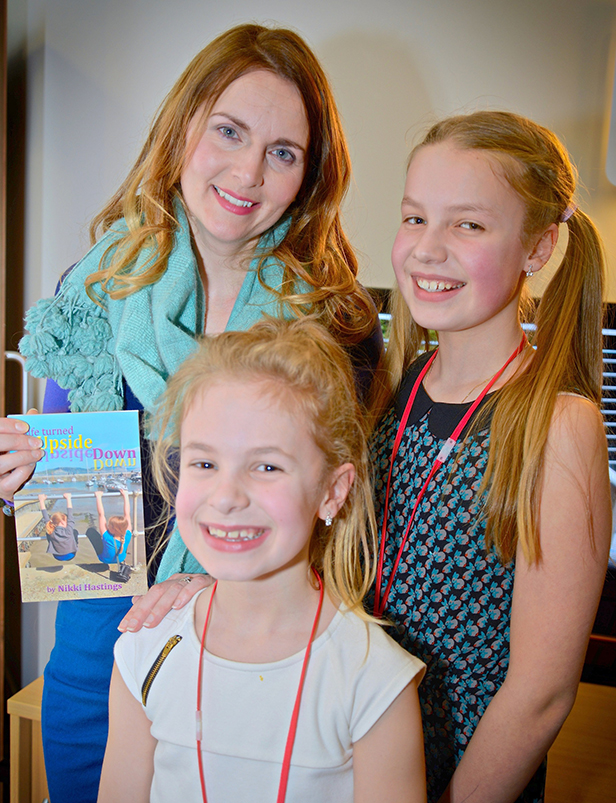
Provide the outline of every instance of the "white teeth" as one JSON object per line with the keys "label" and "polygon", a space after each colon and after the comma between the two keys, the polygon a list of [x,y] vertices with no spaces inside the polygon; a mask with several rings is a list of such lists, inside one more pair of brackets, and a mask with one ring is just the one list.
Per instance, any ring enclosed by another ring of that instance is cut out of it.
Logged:
{"label": "white teeth", "polygon": [[264,530],[240,529],[227,531],[210,526],[208,528],[210,535],[216,538],[235,540],[253,540],[259,537],[263,534]]}
{"label": "white teeth", "polygon": [[226,193],[216,186],[214,184],[214,188],[219,195],[234,205],[247,208],[252,207],[255,203],[248,201],[243,201],[236,198]]}
{"label": "white teeth", "polygon": [[422,289],[428,292],[442,292],[447,290],[456,289],[464,286],[465,282],[457,283],[452,283],[444,281],[428,280],[421,278],[417,278],[416,281],[418,286]]}

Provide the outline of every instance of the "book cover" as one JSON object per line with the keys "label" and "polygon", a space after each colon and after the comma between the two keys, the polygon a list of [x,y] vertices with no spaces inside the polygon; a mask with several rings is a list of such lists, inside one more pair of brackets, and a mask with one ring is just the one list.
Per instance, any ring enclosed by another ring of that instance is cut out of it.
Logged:
{"label": "book cover", "polygon": [[31,434],[42,438],[44,453],[31,478],[15,495],[15,514],[22,597],[23,602],[140,595],[147,591],[147,581],[140,450],[139,420],[137,411],[115,411],[111,412],[20,415],[10,416],[29,422]]}

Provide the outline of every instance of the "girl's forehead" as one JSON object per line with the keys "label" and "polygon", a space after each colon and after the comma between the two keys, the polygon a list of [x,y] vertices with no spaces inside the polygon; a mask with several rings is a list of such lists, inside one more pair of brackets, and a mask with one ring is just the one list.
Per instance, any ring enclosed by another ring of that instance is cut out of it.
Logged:
{"label": "girl's forehead", "polygon": [[428,173],[433,175],[446,174],[462,175],[467,174],[475,177],[479,180],[493,179],[499,186],[508,191],[515,192],[508,181],[506,167],[511,170],[515,170],[516,159],[505,154],[497,154],[489,150],[465,147],[453,140],[444,141],[421,146],[414,152],[410,161],[407,173],[407,181],[412,181],[423,177]]}
{"label": "girl's forehead", "polygon": [[219,411],[221,398],[233,399],[235,405],[253,410],[267,410],[289,415],[299,419],[299,412],[304,408],[300,391],[283,380],[272,376],[241,373],[217,374],[210,378],[200,387],[184,410],[183,418],[207,415],[215,408]]}
{"label": "girl's forehead", "polygon": [[232,459],[242,459],[249,454],[284,454],[291,458],[301,473],[314,471],[316,464],[321,471],[325,455],[316,434],[312,416],[306,401],[286,383],[269,377],[245,380],[236,378],[218,379],[204,387],[187,407],[181,424],[180,445],[183,455],[201,450],[230,455]]}
{"label": "girl's forehead", "polygon": [[[514,206],[524,207],[523,201],[508,181],[504,164],[508,157],[502,159],[487,150],[465,148],[452,141],[447,141],[421,146],[414,154],[410,162],[406,180],[404,201],[411,201],[437,198],[441,202],[455,206],[473,202],[484,203],[491,207],[496,203],[507,207]],[[514,169],[515,161],[511,159],[511,169]]]}

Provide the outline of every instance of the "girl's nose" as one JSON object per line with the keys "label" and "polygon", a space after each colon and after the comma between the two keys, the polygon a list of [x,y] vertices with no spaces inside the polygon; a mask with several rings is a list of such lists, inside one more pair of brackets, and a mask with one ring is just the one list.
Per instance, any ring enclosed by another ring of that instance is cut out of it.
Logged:
{"label": "girl's nose", "polygon": [[232,474],[223,473],[219,471],[215,485],[212,489],[209,501],[211,506],[221,513],[228,514],[238,510],[241,510],[248,506],[249,500],[244,488],[239,478]]}
{"label": "girl's nose", "polygon": [[426,264],[437,264],[445,261],[447,257],[447,252],[440,232],[434,227],[428,225],[424,225],[415,243],[413,250],[413,256],[420,262]]}

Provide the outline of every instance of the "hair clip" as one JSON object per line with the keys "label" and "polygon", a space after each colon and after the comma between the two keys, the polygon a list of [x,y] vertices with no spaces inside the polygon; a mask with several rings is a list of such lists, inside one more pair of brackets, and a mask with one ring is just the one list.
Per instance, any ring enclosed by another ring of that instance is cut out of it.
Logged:
{"label": "hair clip", "polygon": [[571,216],[575,213],[578,208],[578,205],[574,203],[570,203],[566,208],[561,216],[560,222],[564,223],[567,222]]}

